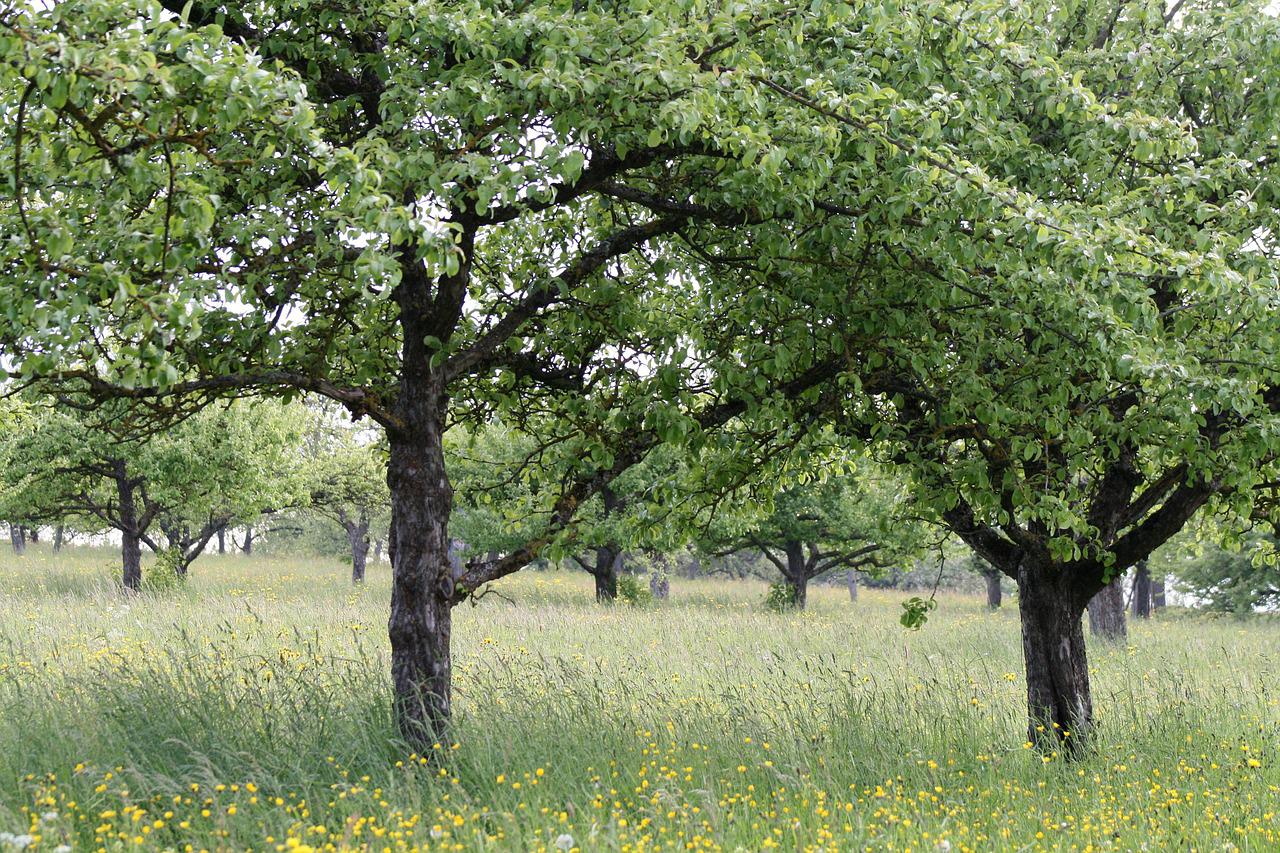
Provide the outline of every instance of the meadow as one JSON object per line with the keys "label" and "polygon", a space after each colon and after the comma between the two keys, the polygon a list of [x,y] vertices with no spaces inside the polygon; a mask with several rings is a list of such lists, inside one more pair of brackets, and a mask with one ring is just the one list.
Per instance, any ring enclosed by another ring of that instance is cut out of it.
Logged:
{"label": "meadow", "polygon": [[1076,762],[1035,753],[1025,741],[1024,690],[1015,605],[990,614],[977,597],[945,596],[923,630],[908,633],[897,622],[904,593],[866,590],[854,605],[840,586],[812,588],[808,612],[782,615],[764,610],[762,583],[672,580],[671,599],[651,607],[597,606],[582,572],[521,573],[478,602],[455,610],[456,716],[454,739],[428,758],[399,747],[390,713],[386,627],[389,569],[375,564],[365,587],[353,590],[338,560],[229,556],[201,558],[185,588],[126,599],[114,588],[115,552],[71,547],[56,555],[40,544],[22,558],[0,559],[0,850],[688,850],[1273,850],[1280,846],[1280,638],[1276,621],[1213,618],[1172,610],[1131,627],[1128,645],[1090,647],[1099,727],[1096,752]]}

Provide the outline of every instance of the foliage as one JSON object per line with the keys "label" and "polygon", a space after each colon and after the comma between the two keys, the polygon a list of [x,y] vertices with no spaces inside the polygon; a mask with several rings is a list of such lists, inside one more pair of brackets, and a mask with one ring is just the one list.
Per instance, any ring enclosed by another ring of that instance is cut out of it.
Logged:
{"label": "foliage", "polygon": [[[1212,542],[1206,543],[1173,564],[1178,590],[1192,596],[1196,604],[1216,611],[1245,614],[1258,610],[1274,610],[1280,607],[1280,563],[1277,559],[1277,539],[1274,533],[1258,531],[1251,534],[1229,548]],[[1161,568],[1168,564],[1160,563]]]}
{"label": "foliage", "polygon": [[653,596],[648,586],[633,574],[620,574],[617,580],[618,599],[633,607],[644,607],[653,603]]}
{"label": "foliage", "polygon": [[168,546],[157,552],[148,572],[143,577],[142,590],[154,593],[167,593],[184,585],[186,577],[180,570],[185,569],[184,556],[177,546]]}
{"label": "foliage", "polygon": [[795,586],[784,581],[780,581],[769,584],[764,602],[766,609],[779,613],[787,612],[796,608],[797,602],[797,592]]}

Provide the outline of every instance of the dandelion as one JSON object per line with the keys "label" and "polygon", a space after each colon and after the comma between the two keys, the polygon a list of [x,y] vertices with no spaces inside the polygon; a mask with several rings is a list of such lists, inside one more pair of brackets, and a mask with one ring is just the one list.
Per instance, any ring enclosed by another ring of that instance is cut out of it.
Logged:
{"label": "dandelion", "polygon": [[566,833],[558,836],[555,842],[556,848],[563,851],[570,851],[574,846],[574,840],[572,836]]}

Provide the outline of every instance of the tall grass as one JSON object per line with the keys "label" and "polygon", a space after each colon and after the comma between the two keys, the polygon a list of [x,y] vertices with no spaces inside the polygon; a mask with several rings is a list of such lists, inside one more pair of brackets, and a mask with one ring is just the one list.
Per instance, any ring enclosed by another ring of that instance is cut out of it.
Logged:
{"label": "tall grass", "polygon": [[1075,763],[1041,757],[1024,746],[1024,693],[1015,607],[992,615],[975,599],[949,596],[921,632],[906,632],[897,624],[899,594],[868,590],[852,605],[842,588],[815,588],[804,614],[767,613],[761,583],[673,580],[671,601],[647,609],[596,606],[586,575],[563,572],[520,574],[480,601],[455,610],[456,726],[430,762],[399,744],[389,712],[386,565],[371,566],[368,584],[353,590],[337,561],[212,556],[197,562],[184,589],[126,600],[115,589],[113,552],[71,548],[56,556],[38,546],[24,558],[0,557],[0,831],[47,849],[392,849],[516,850],[767,849],[1129,849],[1160,846],[1272,850],[1280,846],[1280,686],[1280,635],[1273,620],[1242,622],[1168,613],[1132,627],[1128,646],[1090,648],[1099,725],[1097,753]]}

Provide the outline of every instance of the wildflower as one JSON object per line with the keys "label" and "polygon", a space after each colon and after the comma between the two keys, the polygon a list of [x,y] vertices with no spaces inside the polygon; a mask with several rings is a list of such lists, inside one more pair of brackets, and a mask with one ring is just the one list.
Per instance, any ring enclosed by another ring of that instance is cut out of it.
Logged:
{"label": "wildflower", "polygon": [[49,811],[41,814],[41,820],[45,822],[52,822],[57,820],[59,815],[56,811]]}
{"label": "wildflower", "polygon": [[558,836],[555,842],[556,848],[563,851],[570,851],[574,846],[574,840],[572,836],[566,833]]}

